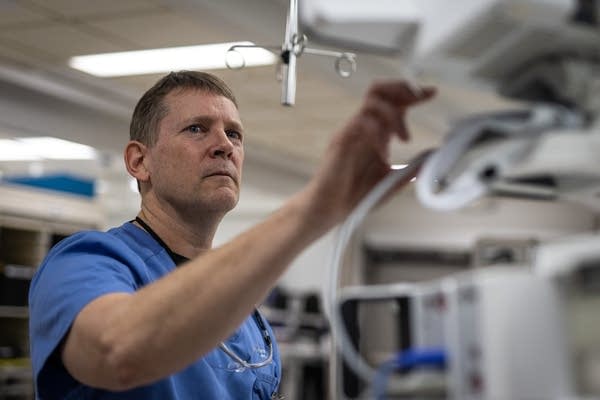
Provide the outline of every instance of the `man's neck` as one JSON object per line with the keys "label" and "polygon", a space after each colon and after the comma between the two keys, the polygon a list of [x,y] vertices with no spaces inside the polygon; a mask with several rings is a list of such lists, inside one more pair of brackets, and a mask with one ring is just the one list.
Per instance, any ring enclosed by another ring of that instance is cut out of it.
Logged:
{"label": "man's neck", "polygon": [[166,211],[159,207],[152,207],[142,202],[142,208],[138,215],[162,240],[169,248],[170,250],[187,258],[193,258],[212,247],[212,242],[217,228],[223,216],[195,216],[195,218],[186,218],[173,212]]}

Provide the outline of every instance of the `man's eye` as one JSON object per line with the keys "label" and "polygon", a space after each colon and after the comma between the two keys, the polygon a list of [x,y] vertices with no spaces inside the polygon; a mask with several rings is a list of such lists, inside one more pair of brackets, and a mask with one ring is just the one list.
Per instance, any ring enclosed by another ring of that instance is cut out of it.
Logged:
{"label": "man's eye", "polygon": [[240,140],[241,142],[242,137],[241,133],[236,131],[227,131],[227,136],[232,139],[236,140]]}
{"label": "man's eye", "polygon": [[200,125],[195,124],[187,127],[185,130],[190,132],[193,133],[200,133],[204,131],[204,128]]}

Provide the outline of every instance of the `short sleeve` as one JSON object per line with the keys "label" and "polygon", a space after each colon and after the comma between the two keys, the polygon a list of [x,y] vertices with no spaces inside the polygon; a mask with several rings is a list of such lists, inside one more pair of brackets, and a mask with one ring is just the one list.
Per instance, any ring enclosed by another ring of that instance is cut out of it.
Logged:
{"label": "short sleeve", "polygon": [[[91,301],[105,294],[119,292],[133,293],[138,286],[135,270],[132,265],[139,261],[139,257],[122,241],[110,234],[98,232],[86,232],[77,234],[64,240],[52,249],[38,270],[32,281],[29,294],[31,358],[38,396],[43,397],[44,386],[42,382],[51,382],[55,379],[65,379],[64,368],[55,353],[79,312]],[[51,394],[47,398],[55,398]]]}

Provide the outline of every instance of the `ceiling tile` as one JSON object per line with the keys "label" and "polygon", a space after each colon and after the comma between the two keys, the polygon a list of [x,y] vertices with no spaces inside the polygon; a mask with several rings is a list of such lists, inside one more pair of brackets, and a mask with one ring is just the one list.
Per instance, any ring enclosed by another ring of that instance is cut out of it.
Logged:
{"label": "ceiling tile", "polygon": [[117,17],[104,20],[88,21],[89,25],[122,37],[139,44],[144,48],[156,48],[203,44],[219,42],[248,40],[248,38],[236,33],[238,29],[227,27],[225,21],[212,19],[209,14],[199,20],[167,10],[163,10],[158,13],[134,15],[122,18]]}
{"label": "ceiling tile", "polygon": [[9,65],[14,66],[15,64],[36,66],[39,68],[40,65],[48,66],[59,63],[63,64],[63,60],[57,60],[54,54],[49,53],[39,47],[35,48],[14,41],[5,37],[4,38],[0,32],[0,60],[8,62]]}
{"label": "ceiling tile", "polygon": [[112,0],[92,1],[70,0],[27,0],[33,9],[44,9],[68,17],[87,17],[103,15],[115,15],[121,13],[128,13],[136,11],[140,12],[151,9],[156,8],[158,3],[157,1],[145,0]]}
{"label": "ceiling tile", "polygon": [[37,29],[35,28],[6,32],[0,32],[0,39],[4,38],[8,39],[12,42],[53,55],[56,60],[66,60],[73,55],[106,52],[118,51],[123,49],[108,40],[101,38],[70,26],[54,24],[49,26]]}
{"label": "ceiling tile", "polygon": [[103,78],[117,86],[122,86],[130,89],[133,94],[139,97],[163,76],[163,74],[147,74],[145,75],[127,76],[119,77]]}
{"label": "ceiling tile", "polygon": [[44,20],[45,16],[41,13],[30,10],[19,5],[16,0],[0,0],[0,29],[5,26],[14,26],[23,23],[35,22]]}

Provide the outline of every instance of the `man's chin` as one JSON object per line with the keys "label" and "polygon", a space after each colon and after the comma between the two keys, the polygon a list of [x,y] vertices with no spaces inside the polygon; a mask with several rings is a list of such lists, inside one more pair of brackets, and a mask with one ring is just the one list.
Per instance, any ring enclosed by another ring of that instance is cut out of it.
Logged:
{"label": "man's chin", "polygon": [[211,205],[211,209],[220,211],[227,212],[233,209],[237,205],[239,198],[238,193],[231,190],[227,190],[220,193],[217,193],[209,199]]}
{"label": "man's chin", "polygon": [[212,185],[204,185],[196,189],[197,191],[195,200],[190,199],[193,207],[201,207],[198,211],[207,210],[223,212],[227,212],[233,209],[237,205],[239,198],[239,191],[237,187],[232,184],[228,184],[226,185],[220,185],[216,186]]}

